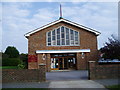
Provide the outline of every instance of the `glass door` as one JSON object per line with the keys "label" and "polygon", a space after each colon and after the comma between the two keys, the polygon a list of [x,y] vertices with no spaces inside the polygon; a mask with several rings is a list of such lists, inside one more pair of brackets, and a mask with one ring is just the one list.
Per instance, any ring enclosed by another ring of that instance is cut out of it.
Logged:
{"label": "glass door", "polygon": [[68,68],[73,69],[74,69],[76,64],[75,59],[76,58],[68,58]]}
{"label": "glass door", "polygon": [[68,69],[68,58],[64,58],[64,69]]}
{"label": "glass door", "polygon": [[58,64],[59,66],[58,62],[58,58],[51,58],[51,70],[58,70]]}
{"label": "glass door", "polygon": [[60,70],[63,69],[63,59],[61,58],[59,58],[59,68]]}

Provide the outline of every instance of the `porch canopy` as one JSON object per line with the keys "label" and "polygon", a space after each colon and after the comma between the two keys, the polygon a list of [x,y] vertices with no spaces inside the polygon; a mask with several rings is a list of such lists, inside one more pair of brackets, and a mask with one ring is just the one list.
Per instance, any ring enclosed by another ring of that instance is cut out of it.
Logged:
{"label": "porch canopy", "polygon": [[72,53],[85,52],[90,52],[90,49],[63,49],[61,50],[36,50],[37,55],[38,54],[43,53]]}

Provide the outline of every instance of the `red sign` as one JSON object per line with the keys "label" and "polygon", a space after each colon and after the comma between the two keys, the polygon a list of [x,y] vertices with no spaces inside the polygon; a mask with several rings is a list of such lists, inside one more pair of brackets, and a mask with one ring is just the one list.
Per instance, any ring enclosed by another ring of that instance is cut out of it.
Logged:
{"label": "red sign", "polygon": [[37,62],[37,55],[28,55],[28,62]]}

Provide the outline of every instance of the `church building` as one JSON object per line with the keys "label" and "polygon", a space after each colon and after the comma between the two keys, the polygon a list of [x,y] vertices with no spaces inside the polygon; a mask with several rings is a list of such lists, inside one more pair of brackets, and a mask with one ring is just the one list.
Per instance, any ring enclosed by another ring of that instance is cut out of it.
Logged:
{"label": "church building", "polygon": [[43,26],[25,34],[25,36],[28,40],[28,69],[38,69],[39,67],[39,65],[46,65],[46,71],[48,72],[52,70],[83,70],[88,69],[88,61],[94,61],[98,60],[98,56],[97,41],[97,37],[100,33],[100,32],[76,23],[60,17],[59,19],[55,21]]}

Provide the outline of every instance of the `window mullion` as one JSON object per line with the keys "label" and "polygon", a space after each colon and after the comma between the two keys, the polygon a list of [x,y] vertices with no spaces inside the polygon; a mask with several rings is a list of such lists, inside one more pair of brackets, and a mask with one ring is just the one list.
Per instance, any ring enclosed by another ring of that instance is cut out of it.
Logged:
{"label": "window mullion", "polygon": [[60,28],[60,45],[62,45],[62,41],[61,34],[61,26]]}
{"label": "window mullion", "polygon": [[52,30],[51,33],[51,47],[53,45],[52,38]]}
{"label": "window mullion", "polygon": [[46,34],[46,41],[47,43],[46,43],[48,47],[48,32]]}
{"label": "window mullion", "polygon": [[71,39],[70,28],[69,31],[69,45],[71,45]]}
{"label": "window mullion", "polygon": [[57,30],[55,28],[55,45],[57,45]]}
{"label": "window mullion", "polygon": [[78,45],[80,45],[80,36],[78,31]]}
{"label": "window mullion", "polygon": [[74,43],[73,43],[75,46],[75,31],[73,29],[73,35],[74,35],[73,39]]}
{"label": "window mullion", "polygon": [[66,44],[66,28],[64,26],[64,34],[65,46]]}

